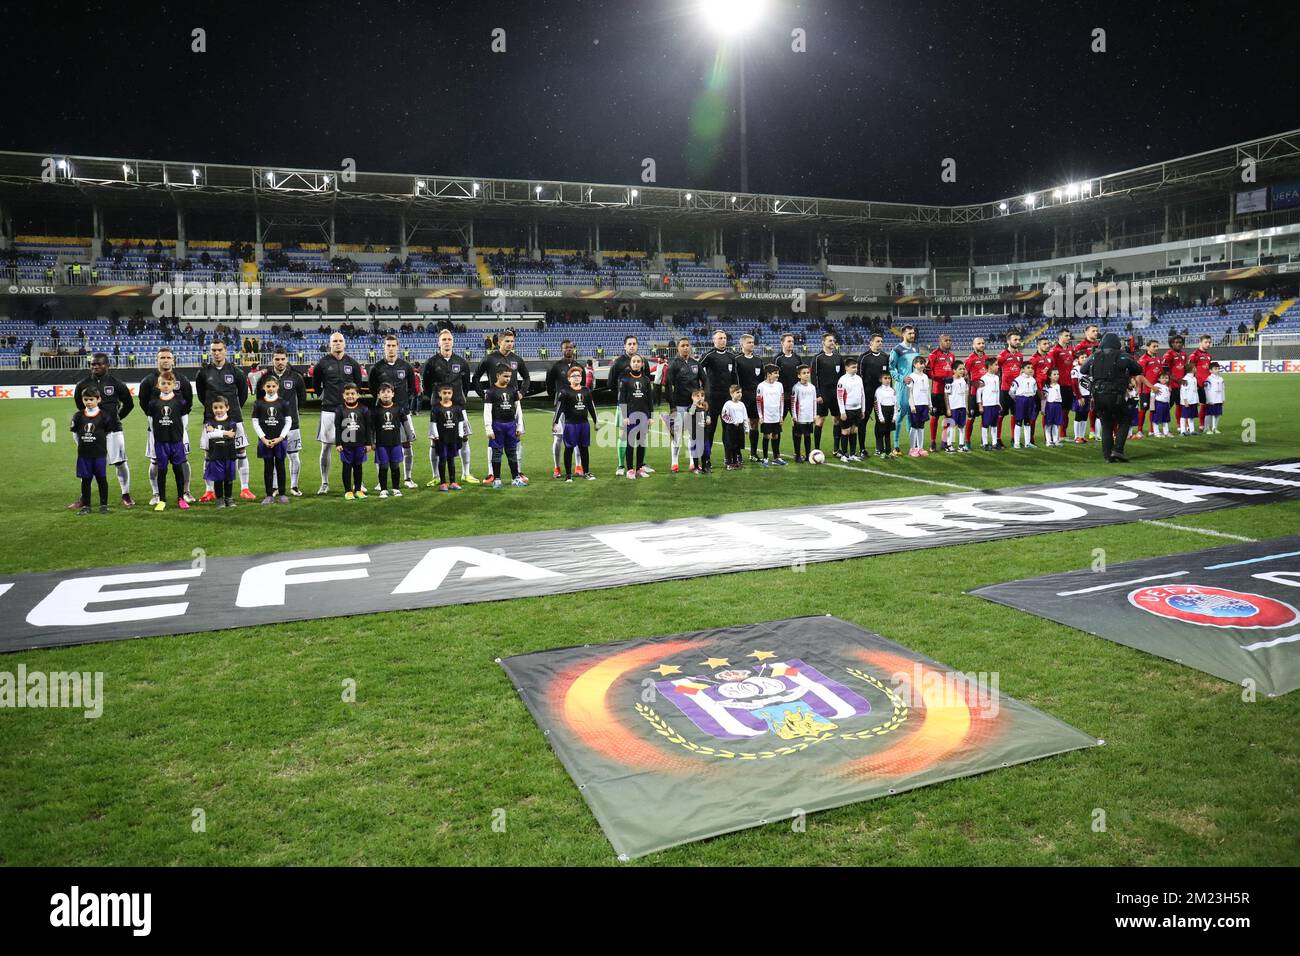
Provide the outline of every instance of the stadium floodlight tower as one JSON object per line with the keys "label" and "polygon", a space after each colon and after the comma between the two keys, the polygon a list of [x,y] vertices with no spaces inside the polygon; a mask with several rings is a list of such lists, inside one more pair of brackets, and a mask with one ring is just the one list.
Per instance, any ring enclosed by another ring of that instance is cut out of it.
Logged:
{"label": "stadium floodlight tower", "polygon": [[744,38],[762,18],[767,6],[766,0],[701,0],[699,7],[701,16],[711,29],[719,35],[724,42],[733,42],[738,51],[740,100],[739,107],[740,135],[740,192],[748,193],[747,131]]}

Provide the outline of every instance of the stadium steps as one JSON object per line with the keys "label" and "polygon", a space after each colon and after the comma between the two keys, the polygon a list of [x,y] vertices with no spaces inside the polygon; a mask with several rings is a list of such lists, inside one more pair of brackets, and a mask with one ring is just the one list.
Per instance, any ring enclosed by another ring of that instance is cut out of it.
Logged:
{"label": "stadium steps", "polygon": [[1275,308],[1263,316],[1258,332],[1264,332],[1275,319],[1280,320],[1284,314],[1299,300],[1294,298],[1284,300],[1278,304]]}
{"label": "stadium steps", "polygon": [[477,270],[479,276],[482,289],[492,289],[496,288],[495,280],[491,271],[486,262],[483,254],[479,252],[476,256]]}

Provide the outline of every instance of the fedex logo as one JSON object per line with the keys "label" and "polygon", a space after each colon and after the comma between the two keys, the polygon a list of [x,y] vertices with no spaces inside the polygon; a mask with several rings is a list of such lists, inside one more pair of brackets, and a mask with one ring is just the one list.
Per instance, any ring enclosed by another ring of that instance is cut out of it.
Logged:
{"label": "fedex logo", "polygon": [[75,386],[61,385],[38,385],[30,387],[31,398],[72,398],[75,390]]}

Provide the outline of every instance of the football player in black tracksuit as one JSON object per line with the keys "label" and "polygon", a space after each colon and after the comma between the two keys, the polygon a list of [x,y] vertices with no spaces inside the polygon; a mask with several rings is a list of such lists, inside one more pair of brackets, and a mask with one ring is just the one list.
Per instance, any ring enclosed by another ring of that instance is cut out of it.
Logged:
{"label": "football player in black tracksuit", "polygon": [[669,362],[665,384],[665,394],[672,411],[670,435],[671,469],[675,474],[679,469],[679,455],[683,438],[692,438],[684,434],[693,404],[692,394],[697,389],[703,388],[702,375],[699,361],[691,357],[691,344],[689,338],[680,338],[677,344],[677,353]]}
{"label": "football player in black tracksuit", "polygon": [[[736,358],[738,378],[742,391],[742,399],[749,422],[750,456],[751,462],[759,462],[757,451],[760,430],[759,426],[757,402],[757,388],[765,379],[764,367],[767,362],[755,353],[755,341],[752,335],[746,334],[741,336],[741,354]],[[786,389],[786,404],[789,404],[789,390],[782,381],[783,389]],[[778,373],[783,372],[778,361]]]}
{"label": "football player in black tracksuit", "polygon": [[726,331],[716,330],[713,336],[714,347],[701,358],[699,364],[705,385],[706,399],[712,414],[707,417],[701,464],[701,470],[707,473],[711,471],[711,451],[722,407],[729,399],[730,386],[738,383],[736,364],[736,354],[728,348],[728,337]]}
{"label": "football player in black tracksuit", "polygon": [[869,342],[869,349],[860,356],[858,373],[863,381],[867,409],[869,413],[874,411],[876,390],[880,387],[881,376],[888,372],[890,357],[883,349],[883,337],[879,334],[871,334]]}
{"label": "football player in black tracksuit", "polygon": [[[615,358],[609,368],[607,384],[616,403],[621,392],[621,382],[631,374],[631,357],[638,354],[639,342],[636,335],[625,335],[624,354]],[[615,424],[617,439],[618,465],[615,474],[623,475],[625,471],[627,448],[627,434],[625,424],[621,417],[616,417]],[[652,377],[648,359],[642,356],[643,364],[642,374],[649,381]],[[655,469],[645,468],[647,474],[653,473]]]}
{"label": "football player in black tracksuit", "polygon": [[367,377],[370,394],[377,398],[379,387],[384,384],[390,385],[394,392],[393,404],[399,409],[402,416],[403,477],[406,488],[418,487],[412,476],[413,455],[412,448],[415,432],[412,416],[412,388],[416,372],[412,365],[400,356],[398,338],[390,333],[384,338],[384,357],[369,368]]}
{"label": "football player in black tracksuit", "polygon": [[[108,356],[101,352],[92,356],[90,376],[78,383],[74,390],[74,401],[79,412],[85,410],[81,395],[86,387],[94,384],[100,391],[100,408],[107,416],[103,421],[111,421],[113,425],[107,430],[105,443],[107,463],[115,467],[120,488],[122,505],[127,508],[135,507],[130,492],[130,474],[125,445],[125,434],[120,423],[133,410],[135,403],[128,387],[109,372]],[[89,500],[80,500],[69,506],[79,508],[89,506]]]}
{"label": "football player in black tracksuit", "polygon": [[[174,353],[168,346],[161,346],[158,351],[156,369],[147,374],[139,385],[138,398],[140,407],[146,410],[155,396],[158,377],[164,371],[170,371],[176,380],[176,391],[191,408],[195,399],[193,385],[175,369]],[[158,504],[157,469],[153,454],[153,436],[150,418],[146,417],[146,424],[150,426],[147,437],[146,456],[149,461],[149,477],[152,493],[150,505]],[[189,504],[195,500],[189,493],[190,467],[188,461],[181,466],[183,481],[181,495]],[[186,420],[184,440],[188,448],[188,433]]]}
{"label": "football player in black tracksuit", "polygon": [[336,439],[335,417],[338,407],[343,404],[343,389],[346,384],[356,385],[359,394],[363,388],[362,365],[345,352],[345,339],[342,333],[336,332],[330,336],[328,353],[316,361],[311,370],[313,388],[321,402],[321,415],[317,439],[321,446],[320,458],[321,486],[316,494],[324,495],[329,493],[329,475]]}
{"label": "football player in black tracksuit", "polygon": [[834,334],[826,333],[822,339],[822,351],[811,361],[811,382],[817,391],[817,408],[814,423],[814,448],[820,449],[820,445],[824,420],[829,417],[833,423],[835,452],[841,451],[841,428],[836,411],[838,404],[837,388],[839,379],[843,374],[843,357],[838,350]]}
{"label": "football player in black tracksuit", "polygon": [[[305,403],[307,390],[305,378],[290,365],[287,350],[279,345],[274,350],[271,365],[257,381],[255,399],[264,400],[263,388],[266,382],[273,379],[278,382],[280,399],[284,404],[287,414],[291,419],[292,428],[285,443],[288,462],[288,482],[290,486],[289,494],[295,497],[303,496],[299,486],[301,466],[301,427],[300,406]],[[284,490],[277,488],[277,495],[284,496]]]}
{"label": "football player in black tracksuit", "polygon": [[[511,372],[509,386],[518,390],[518,401],[522,404],[529,394],[531,382],[528,366],[521,356],[514,352],[515,332],[509,328],[497,335],[497,350],[486,355],[472,375],[473,386],[486,400],[487,390],[496,387],[497,369],[507,366]],[[522,440],[518,440],[516,447],[517,458],[523,468],[524,455]]]}
{"label": "football player in black tracksuit", "polygon": [[[219,396],[227,399],[228,406],[227,416],[236,434],[235,440],[237,472],[241,488],[239,497],[250,500],[256,496],[249,490],[249,465],[247,455],[248,442],[242,418],[242,407],[248,396],[247,376],[226,358],[227,350],[224,342],[215,341],[210,344],[211,362],[200,369],[195,382],[195,392],[204,409],[205,418],[211,418],[211,402]],[[206,491],[199,501],[210,502],[217,500],[212,482],[205,480]]]}
{"label": "football player in black tracksuit", "polygon": [[[439,351],[429,358],[424,367],[422,378],[424,394],[431,409],[439,402],[439,386],[450,385],[453,391],[452,402],[459,410],[464,421],[463,438],[458,444],[462,475],[460,480],[468,484],[478,484],[479,480],[471,474],[471,429],[467,412],[466,399],[472,388],[469,360],[454,352],[454,339],[451,330],[443,329],[438,336]],[[440,437],[446,437],[445,412],[435,417],[431,411],[429,431],[430,447],[430,461],[434,471],[434,479],[427,483],[429,487],[452,483],[442,481],[441,475],[449,471],[454,475],[454,466],[443,466],[437,456],[437,448]]]}
{"label": "football player in black tracksuit", "polygon": [[[553,403],[558,402],[562,394],[568,387],[568,371],[573,368],[582,369],[585,379],[585,366],[574,358],[575,348],[571,340],[566,339],[561,344],[562,357],[551,365],[547,372],[545,383],[546,394]],[[557,479],[562,477],[560,464],[564,443],[562,435],[553,433],[553,477]]]}

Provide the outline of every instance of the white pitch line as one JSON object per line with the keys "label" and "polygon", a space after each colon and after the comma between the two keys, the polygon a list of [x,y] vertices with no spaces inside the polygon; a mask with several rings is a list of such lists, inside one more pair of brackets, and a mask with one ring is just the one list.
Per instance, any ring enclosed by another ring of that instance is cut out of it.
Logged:
{"label": "white pitch line", "polygon": [[1174,577],[1186,575],[1188,572],[1184,570],[1123,581],[1100,585],[1082,589],[1063,592],[1057,592],[1057,596],[1074,596],[1155,580],[1164,580]]}
{"label": "white pitch line", "polygon": [[827,461],[823,464],[861,473],[868,473],[897,479],[973,492],[984,490],[979,488],[952,483],[914,477],[871,468],[863,468],[836,462]]}
{"label": "white pitch line", "polygon": [[1251,543],[1255,543],[1258,539],[1207,529],[1184,526],[1168,522],[1141,518],[1140,523],[1165,528]]}

